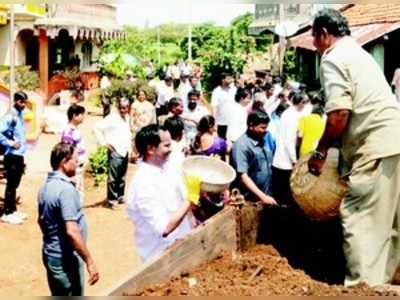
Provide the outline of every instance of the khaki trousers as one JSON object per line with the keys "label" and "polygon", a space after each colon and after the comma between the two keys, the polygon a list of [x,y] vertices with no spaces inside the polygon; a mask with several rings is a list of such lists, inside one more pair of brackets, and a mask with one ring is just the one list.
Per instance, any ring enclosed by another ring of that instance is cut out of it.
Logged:
{"label": "khaki trousers", "polygon": [[344,237],[344,251],[347,263],[347,272],[345,282],[345,286],[353,286],[363,282],[373,286],[389,283],[392,279],[400,260],[400,242],[399,238],[400,220],[400,155],[397,155],[373,161],[361,167],[354,169],[349,179],[349,191],[342,203],[340,208]]}

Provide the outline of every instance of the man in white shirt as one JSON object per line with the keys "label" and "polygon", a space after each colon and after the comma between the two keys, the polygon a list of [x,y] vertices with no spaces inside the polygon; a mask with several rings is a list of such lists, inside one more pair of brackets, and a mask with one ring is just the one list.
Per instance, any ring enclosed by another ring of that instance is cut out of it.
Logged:
{"label": "man in white shirt", "polygon": [[105,117],[110,113],[111,107],[111,100],[106,95],[106,90],[111,86],[111,82],[106,74],[104,75],[103,75],[100,81],[100,88],[102,93],[101,97],[102,97],[101,101],[103,109],[103,117]]}
{"label": "man in white shirt", "polygon": [[148,75],[147,75],[146,79],[147,79],[149,87],[153,88],[157,93],[157,88],[160,83],[155,77],[153,73],[152,73]]}
{"label": "man in white shirt", "polygon": [[189,102],[189,93],[194,90],[196,90],[200,93],[200,97],[202,96],[201,85],[199,85],[199,81],[196,77],[192,76],[190,76],[188,80],[183,89],[180,90],[179,94],[183,102],[185,109],[186,109]]}
{"label": "man in white shirt", "polygon": [[278,129],[278,133],[276,143],[276,150],[273,162],[273,182],[272,187],[274,196],[280,204],[284,204],[292,206],[294,204],[290,190],[290,178],[292,170],[297,161],[296,149],[296,145],[298,126],[298,121],[305,104],[305,100],[302,93],[297,93],[293,95],[292,100],[293,105],[283,112],[280,119],[280,125]]}
{"label": "man in white shirt", "polygon": [[185,135],[186,141],[191,145],[197,133],[197,126],[201,118],[210,114],[207,108],[201,104],[200,99],[200,92],[196,90],[192,90],[188,95],[188,104],[185,108],[184,112],[181,116],[184,121],[185,127]]}
{"label": "man in white shirt", "polygon": [[188,215],[191,206],[190,202],[186,200],[187,196],[181,179],[179,175],[173,176],[171,172],[165,166],[171,152],[171,137],[168,131],[164,131],[157,125],[150,125],[141,129],[136,136],[135,143],[138,151],[143,159],[139,165],[130,187],[127,211],[129,217],[134,224],[134,239],[135,247],[143,261],[145,261],[159,254],[176,240],[182,237],[191,231],[192,227]]}
{"label": "man in white shirt", "polygon": [[118,111],[112,112],[105,118],[96,124],[94,128],[94,132],[100,145],[107,147],[108,151],[109,167],[107,185],[107,197],[109,206],[113,208],[118,204],[124,204],[125,178],[128,165],[128,158],[132,148],[131,142],[132,138],[129,116],[130,103],[128,99],[122,98],[117,102]]}
{"label": "man in white shirt", "polygon": [[266,83],[263,87],[264,93],[265,93],[264,108],[265,110],[268,114],[271,119],[272,115],[272,114],[280,104],[280,99],[275,94],[275,90],[274,86],[270,83]]}
{"label": "man in white shirt", "polygon": [[251,104],[251,92],[244,88],[239,87],[235,96],[235,102],[231,103],[228,108],[229,110],[227,138],[231,143],[235,143],[237,139],[245,133],[248,127],[247,124],[248,115],[249,107]]}
{"label": "man in white shirt", "polygon": [[157,94],[158,96],[156,104],[156,110],[157,118],[158,116],[167,114],[167,110],[166,105],[169,100],[174,97],[175,93],[174,92],[172,77],[166,76],[162,82],[158,85],[157,90]]}
{"label": "man in white shirt", "polygon": [[186,107],[188,103],[188,94],[192,89],[189,78],[190,74],[184,73],[181,74],[181,79],[177,94],[182,100],[184,107]]}
{"label": "man in white shirt", "polygon": [[211,104],[213,111],[214,116],[216,120],[218,134],[221,138],[226,139],[228,125],[227,120],[228,109],[227,108],[229,104],[234,102],[235,97],[236,93],[236,86],[232,85],[233,79],[232,75],[224,73],[223,72],[222,77],[221,85],[214,89],[211,99]]}
{"label": "man in white shirt", "polygon": [[274,76],[273,81],[272,79],[274,97],[276,97],[281,93],[283,89],[282,84],[282,78],[279,76]]}

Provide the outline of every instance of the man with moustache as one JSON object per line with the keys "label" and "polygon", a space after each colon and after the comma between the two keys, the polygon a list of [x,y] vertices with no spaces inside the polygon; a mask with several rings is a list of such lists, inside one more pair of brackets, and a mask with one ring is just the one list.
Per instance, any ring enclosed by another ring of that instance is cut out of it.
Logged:
{"label": "man with moustache", "polygon": [[235,185],[239,187],[243,195],[247,198],[258,200],[267,205],[277,205],[276,201],[271,196],[272,162],[272,153],[264,141],[264,137],[267,132],[268,125],[270,120],[267,114],[261,111],[256,111],[249,114],[247,121],[248,130],[234,143],[231,153],[231,162],[238,175]]}
{"label": "man with moustache", "polygon": [[353,286],[364,282],[372,286],[390,283],[400,260],[400,190],[399,186],[400,174],[400,109],[381,69],[371,55],[366,51],[351,37],[348,22],[338,10],[325,9],[316,14],[312,29],[315,47],[321,55],[321,82],[325,93],[326,101],[325,111],[327,115],[326,127],[318,146],[308,163],[310,172],[319,176],[327,157],[328,149],[339,143],[343,159],[341,166],[342,176],[348,181],[349,189],[339,207],[344,239],[343,247],[347,264],[347,271],[345,281],[345,286]]}
{"label": "man with moustache", "polygon": [[85,216],[82,210],[79,192],[72,181],[78,166],[78,152],[73,144],[65,143],[59,143],[52,149],[50,161],[53,171],[49,173],[45,183],[40,190],[38,198],[39,214],[38,220],[43,236],[43,245],[42,250],[43,262],[47,272],[47,277],[48,283],[52,296],[82,296],[84,289],[84,271],[83,266],[85,263],[89,276],[88,284],[93,285],[99,280],[99,273],[92,257],[86,245],[87,235],[87,225]]}
{"label": "man with moustache", "polygon": [[185,128],[185,135],[186,141],[190,144],[192,144],[194,140],[197,133],[197,126],[199,122],[204,116],[209,115],[209,111],[201,102],[201,96],[200,92],[196,90],[193,90],[188,93],[188,104],[181,116],[184,122]]}

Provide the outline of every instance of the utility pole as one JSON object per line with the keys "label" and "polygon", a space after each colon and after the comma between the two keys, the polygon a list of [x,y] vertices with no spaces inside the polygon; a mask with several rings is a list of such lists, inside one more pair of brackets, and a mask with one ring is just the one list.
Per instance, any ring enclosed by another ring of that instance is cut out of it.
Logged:
{"label": "utility pole", "polygon": [[191,19],[189,25],[188,42],[188,60],[191,61],[192,61],[192,28]]}
{"label": "utility pole", "polygon": [[9,82],[10,96],[10,109],[12,108],[15,91],[15,40],[14,36],[15,26],[14,27],[15,19],[14,4],[10,4],[10,37],[9,35],[10,43],[10,74],[9,78],[10,78]]}
{"label": "utility pole", "polygon": [[[279,36],[279,59],[279,75],[282,75],[283,71],[284,54],[285,50],[284,51],[286,38],[280,35]],[[279,23],[282,24],[284,20],[285,15],[284,8],[284,4],[279,4]]]}
{"label": "utility pole", "polygon": [[157,43],[158,59],[158,64],[160,67],[161,63],[161,53],[160,36],[160,25],[158,25],[157,28]]}
{"label": "utility pole", "polygon": [[188,8],[189,23],[188,28],[188,59],[191,63],[192,59],[192,10],[191,1],[189,1]]}

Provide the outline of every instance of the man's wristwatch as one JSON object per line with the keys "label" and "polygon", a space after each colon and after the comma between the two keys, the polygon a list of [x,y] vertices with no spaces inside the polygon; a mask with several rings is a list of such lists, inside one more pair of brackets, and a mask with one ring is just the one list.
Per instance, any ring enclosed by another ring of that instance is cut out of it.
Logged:
{"label": "man's wristwatch", "polygon": [[313,160],[314,159],[321,160],[325,160],[327,156],[328,155],[319,151],[314,151],[312,155]]}

